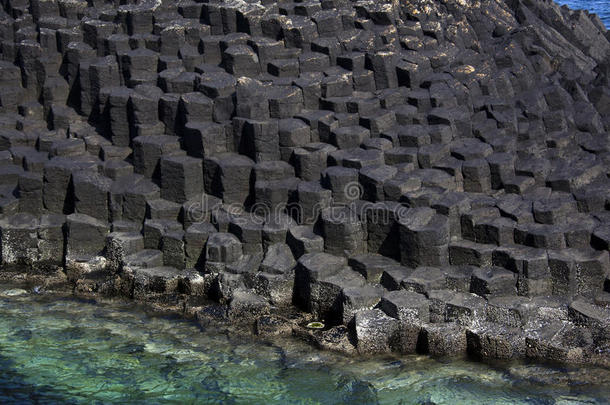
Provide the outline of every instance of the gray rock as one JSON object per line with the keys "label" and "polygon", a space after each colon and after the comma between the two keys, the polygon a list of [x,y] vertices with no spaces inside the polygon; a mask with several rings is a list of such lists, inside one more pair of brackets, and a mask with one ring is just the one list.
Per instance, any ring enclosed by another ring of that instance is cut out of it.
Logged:
{"label": "gray rock", "polygon": [[206,260],[225,263],[232,263],[238,260],[242,257],[242,243],[232,234],[218,232],[210,235],[206,244]]}
{"label": "gray rock", "polygon": [[325,251],[332,254],[349,256],[365,252],[365,240],[366,236],[362,223],[358,217],[356,212],[349,207],[332,207],[323,210],[321,214],[322,230],[324,237],[324,245]]}
{"label": "gray rock", "polygon": [[186,268],[202,268],[205,260],[205,247],[208,239],[211,234],[216,233],[216,230],[212,224],[208,222],[200,222],[192,225],[187,228],[184,235],[185,262]]}
{"label": "gray rock", "polygon": [[324,239],[320,236],[314,233],[312,228],[307,226],[296,226],[288,230],[287,239],[287,243],[290,247],[295,258],[297,259],[306,254],[318,252],[322,252],[324,249]]}
{"label": "gray rock", "polygon": [[346,259],[325,253],[311,253],[303,256],[298,260],[295,275],[295,303],[303,309],[314,314],[319,319],[330,323],[337,322],[339,315],[339,306],[341,291],[348,287],[361,287],[366,283],[363,277],[349,268]]}
{"label": "gray rock", "polygon": [[419,347],[421,351],[436,357],[444,357],[463,356],[467,350],[467,345],[466,332],[463,326],[455,323],[447,323],[445,324],[426,324],[422,326]]}
{"label": "gray rock", "polygon": [[408,290],[422,294],[426,294],[433,290],[445,288],[446,282],[445,276],[439,268],[433,267],[419,267],[413,270],[409,276],[401,281],[401,287]]}
{"label": "gray rock", "polygon": [[490,295],[511,295],[516,293],[516,276],[512,271],[497,267],[477,268],[472,274],[470,292],[474,293],[483,297],[486,297]]}
{"label": "gray rock", "polygon": [[429,309],[429,304],[428,300],[424,295],[409,291],[399,290],[385,293],[381,300],[379,308],[384,311],[387,315],[397,319],[402,322],[418,320],[422,322],[428,322],[430,318]]}
{"label": "gray rock", "polygon": [[273,274],[262,272],[256,274],[252,280],[252,284],[256,293],[264,297],[273,305],[279,307],[288,307],[292,304],[295,279],[293,272],[292,271],[286,274]]}
{"label": "gray rock", "polygon": [[156,294],[174,294],[178,292],[181,279],[181,275],[180,271],[171,267],[131,268],[126,269],[126,276],[132,279],[133,287],[133,299],[147,300]]}
{"label": "gray rock", "polygon": [[530,298],[516,296],[506,296],[502,297],[495,297],[489,298],[487,308],[487,320],[494,323],[504,325],[509,327],[518,328],[522,327],[528,322],[529,318],[536,315],[535,305]]}
{"label": "gray rock", "polygon": [[389,352],[393,343],[394,337],[399,328],[399,321],[386,315],[380,309],[373,309],[371,310],[364,310],[356,312],[352,326],[355,337],[356,347],[360,354],[379,354]]}
{"label": "gray rock", "polygon": [[350,257],[348,260],[348,264],[356,271],[363,275],[368,283],[379,283],[385,270],[391,268],[399,266],[399,263],[382,255],[374,254],[365,254]]}
{"label": "gray rock", "polygon": [[367,309],[373,309],[380,301],[383,294],[383,288],[378,285],[372,285],[368,284],[361,287],[348,287],[343,289],[341,293],[340,304],[340,309],[342,322],[345,326],[350,323],[355,313],[360,310]]}
{"label": "gray rock", "polygon": [[269,311],[269,304],[263,297],[241,290],[235,290],[233,293],[228,309],[228,315],[230,319],[241,322],[252,321],[257,318],[268,313]]}
{"label": "gray rock", "polygon": [[402,287],[401,285],[402,281],[409,277],[413,271],[413,269],[407,267],[401,266],[395,266],[388,268],[384,269],[383,273],[380,280],[380,284],[386,289],[391,291],[401,289]]}
{"label": "gray rock", "polygon": [[525,332],[526,349],[525,353],[528,358],[539,360],[543,359],[563,363],[568,362],[577,363],[582,362],[588,357],[587,354],[592,346],[593,342],[590,332],[583,328],[574,326],[572,323],[565,321],[559,321],[555,320],[527,325]]}
{"label": "gray rock", "polygon": [[264,260],[261,264],[260,270],[267,273],[274,274],[284,274],[289,272],[296,266],[296,262],[288,245],[279,243],[269,246],[265,254]]}
{"label": "gray rock", "polygon": [[66,245],[66,255],[73,258],[82,257],[92,257],[102,253],[105,246],[106,237],[109,232],[109,227],[106,223],[89,216],[82,214],[72,214],[67,216],[66,221],[67,230],[66,235],[67,244]]}
{"label": "gray rock", "polygon": [[447,302],[447,313],[446,320],[449,322],[456,322],[463,325],[467,325],[478,322],[481,318],[485,316],[486,310],[486,303],[484,299],[474,294],[462,293],[457,292],[450,301]]}
{"label": "gray rock", "polygon": [[0,229],[2,241],[1,250],[2,248],[2,263],[9,265],[26,264],[30,264],[38,260],[38,243],[37,230],[39,222],[38,219],[29,214],[23,214],[18,214],[5,218],[0,221]]}
{"label": "gray rock", "polygon": [[492,323],[483,323],[473,328],[468,328],[466,333],[468,353],[478,358],[487,359],[500,359],[505,360],[522,358],[525,354],[525,350],[526,346],[525,339],[520,330]]}
{"label": "gray rock", "polygon": [[131,255],[141,251],[144,249],[144,238],[140,233],[130,232],[112,232],[107,235],[106,240],[106,256],[108,260],[108,265],[111,270],[115,271],[119,271],[125,262],[126,258]]}

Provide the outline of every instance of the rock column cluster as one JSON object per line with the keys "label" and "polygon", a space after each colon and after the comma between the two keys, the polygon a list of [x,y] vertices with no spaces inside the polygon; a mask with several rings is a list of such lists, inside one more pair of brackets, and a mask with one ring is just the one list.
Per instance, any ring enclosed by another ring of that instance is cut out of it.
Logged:
{"label": "rock column cluster", "polygon": [[[22,279],[48,289],[66,285],[80,293],[118,295],[168,306],[180,306],[203,322],[224,320],[255,325],[258,334],[297,333],[327,348],[363,354],[424,352],[439,356],[469,354],[483,358],[524,358],[609,363],[610,331],[610,36],[597,16],[540,0],[280,1],[252,0],[0,0],[0,222],[2,279]],[[313,333],[290,321],[296,309],[327,326]]]}

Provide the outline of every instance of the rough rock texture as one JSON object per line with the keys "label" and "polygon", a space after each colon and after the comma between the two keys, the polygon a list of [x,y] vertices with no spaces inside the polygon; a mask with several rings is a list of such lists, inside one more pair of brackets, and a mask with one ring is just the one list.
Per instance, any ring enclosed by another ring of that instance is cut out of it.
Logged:
{"label": "rough rock texture", "polygon": [[[1,0],[0,21],[0,280],[20,280],[48,289],[67,286],[76,292],[118,295],[180,309],[202,322],[244,323],[265,336],[294,333],[324,348],[350,353],[421,352],[437,356],[471,355],[480,358],[527,358],[610,364],[610,327],[610,36],[597,16],[540,0],[283,1],[57,0]],[[307,321],[324,321],[324,330],[306,329]]]}

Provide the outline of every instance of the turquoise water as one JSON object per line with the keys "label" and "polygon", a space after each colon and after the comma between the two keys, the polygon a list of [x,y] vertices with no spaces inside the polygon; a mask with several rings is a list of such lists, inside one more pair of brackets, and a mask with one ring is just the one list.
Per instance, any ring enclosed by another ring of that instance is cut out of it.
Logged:
{"label": "turquoise water", "polygon": [[529,365],[509,365],[494,368],[479,363],[459,361],[445,363],[422,356],[392,357],[358,360],[326,352],[319,352],[292,339],[271,344],[237,335],[204,330],[191,322],[171,317],[148,314],[132,303],[87,301],[66,297],[25,294],[20,290],[4,291],[0,296],[0,403],[100,403],[297,404],[366,404],[370,403],[393,404],[443,403],[448,404],[484,403],[505,404],[556,404],[604,403],[610,396],[610,388],[579,384],[577,380],[587,373],[601,383],[609,383],[607,370],[556,369]]}
{"label": "turquoise water", "polygon": [[557,0],[557,3],[561,5],[566,5],[573,9],[583,9],[587,10],[592,13],[596,13],[605,24],[606,28],[610,28],[610,0]]}

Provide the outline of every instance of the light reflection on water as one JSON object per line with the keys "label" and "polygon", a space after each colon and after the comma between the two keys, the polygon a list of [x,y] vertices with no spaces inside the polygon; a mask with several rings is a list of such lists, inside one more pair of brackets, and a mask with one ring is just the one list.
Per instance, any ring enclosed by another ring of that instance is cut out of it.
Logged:
{"label": "light reflection on water", "polygon": [[[480,403],[508,404],[603,403],[610,395],[610,387],[570,386],[571,376],[583,370],[566,371],[537,366],[514,365],[501,368],[460,360],[444,363],[421,356],[407,356],[399,358],[354,359],[326,352],[320,352],[293,340],[272,344],[209,330],[203,331],[194,323],[167,316],[153,316],[129,303],[113,302],[96,303],[81,300],[28,294],[8,297],[0,295],[0,403],[28,402],[67,403],[145,403],[318,404],[351,403],[355,404]],[[557,382],[552,385],[543,385],[531,379]]]}

